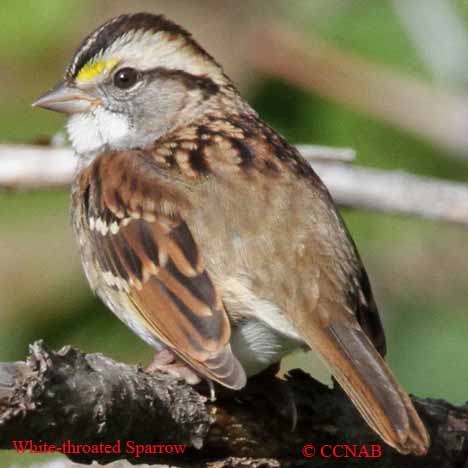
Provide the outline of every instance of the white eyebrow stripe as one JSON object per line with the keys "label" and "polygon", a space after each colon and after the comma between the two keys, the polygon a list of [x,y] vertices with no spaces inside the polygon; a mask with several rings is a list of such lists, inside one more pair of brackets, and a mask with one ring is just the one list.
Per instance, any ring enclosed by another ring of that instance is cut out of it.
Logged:
{"label": "white eyebrow stripe", "polygon": [[186,72],[198,76],[208,75],[218,84],[222,84],[225,79],[221,69],[216,63],[197,51],[191,43],[182,35],[175,37],[164,30],[155,32],[150,30],[130,30],[119,37],[107,48],[97,53],[91,60],[116,60],[123,63],[127,66],[131,66],[143,71],[150,70],[159,67]]}

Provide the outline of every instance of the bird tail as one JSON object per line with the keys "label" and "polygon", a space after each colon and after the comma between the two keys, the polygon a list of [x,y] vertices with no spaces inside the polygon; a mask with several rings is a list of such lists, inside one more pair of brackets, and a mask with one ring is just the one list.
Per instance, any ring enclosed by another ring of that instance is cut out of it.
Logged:
{"label": "bird tail", "polygon": [[309,344],[322,358],[336,379],[348,395],[369,426],[388,444],[403,454],[413,453],[419,455],[426,454],[430,444],[429,436],[408,395],[396,380],[390,368],[377,351],[365,333],[358,327],[354,328],[348,324],[330,324],[318,331],[312,332],[312,336],[305,337]]}

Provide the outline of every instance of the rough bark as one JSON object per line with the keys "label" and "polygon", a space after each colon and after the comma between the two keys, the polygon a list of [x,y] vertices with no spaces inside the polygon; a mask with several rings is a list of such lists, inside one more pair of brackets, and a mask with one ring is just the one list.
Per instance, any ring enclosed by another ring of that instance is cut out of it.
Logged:
{"label": "rough bark", "polygon": [[[118,363],[100,354],[84,354],[74,348],[66,347],[57,352],[50,351],[41,341],[30,346],[30,354],[26,362],[0,363],[0,449],[13,449],[12,440],[42,441],[59,446],[68,440],[76,444],[121,443],[122,453],[90,455],[81,454],[67,455],[74,461],[88,463],[95,459],[101,464],[124,458],[134,463],[167,463],[173,466],[248,467],[343,466],[344,461],[347,466],[460,468],[468,466],[468,405],[457,407],[442,400],[412,398],[432,436],[432,445],[427,457],[401,456],[385,445],[369,430],[341,389],[330,389],[299,370],[293,371],[287,376],[287,384],[272,376],[266,376],[250,381],[246,390],[236,393],[217,390],[217,401],[211,402],[203,395],[204,387],[194,388],[165,374],[148,375],[140,367]],[[351,458],[346,460],[320,457],[320,446],[339,443],[360,444],[381,444],[383,456],[373,459]],[[145,455],[138,458],[124,451],[128,439],[143,444],[187,444],[183,455]],[[299,417],[295,430],[291,431],[292,413],[287,408],[288,394],[295,399]],[[302,451],[305,444],[313,444],[318,455],[310,459],[304,457]]]}

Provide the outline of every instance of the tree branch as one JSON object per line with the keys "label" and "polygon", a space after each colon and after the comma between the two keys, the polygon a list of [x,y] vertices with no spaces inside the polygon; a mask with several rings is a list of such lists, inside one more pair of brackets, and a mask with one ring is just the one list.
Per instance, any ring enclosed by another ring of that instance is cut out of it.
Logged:
{"label": "tree branch", "polygon": [[[374,467],[414,467],[463,468],[468,460],[468,405],[457,407],[441,400],[412,398],[432,437],[431,449],[426,457],[403,456],[381,443],[365,424],[343,392],[338,389],[332,390],[317,382],[301,371],[292,371],[287,378],[288,388],[296,403],[299,417],[296,429],[291,432],[291,417],[278,411],[283,405],[280,400],[267,398],[280,381],[274,377],[250,380],[246,390],[235,393],[218,391],[218,401],[210,402],[192,387],[164,374],[148,375],[141,368],[116,362],[100,354],[84,354],[68,346],[57,352],[51,352],[39,341],[30,346],[30,356],[26,362],[0,364],[0,449],[13,449],[12,440],[42,441],[59,446],[69,440],[74,444],[115,444],[120,440],[120,454],[69,454],[69,459],[86,464],[94,459],[103,464],[116,459],[127,459],[134,463],[167,463],[178,466],[238,467],[242,466],[293,467],[308,460],[301,454],[305,444],[313,444],[317,452],[313,466],[331,468],[342,465],[342,460],[320,457],[320,447],[324,444],[382,444],[382,457],[372,461]],[[184,454],[145,454],[137,458],[126,450],[126,440],[142,444],[186,444]],[[362,466],[362,459],[349,459],[348,467]]]}
{"label": "tree branch", "polygon": [[[433,178],[415,176],[399,171],[386,171],[371,169],[350,165],[356,155],[351,149],[306,145],[299,145],[299,150],[311,164],[329,188],[335,200],[339,205],[382,212],[418,216],[423,218],[448,222],[468,226],[468,184],[440,180]],[[26,190],[42,188],[62,187],[70,183],[76,166],[76,160],[71,149],[65,148],[19,145],[0,145],[0,190]]]}
{"label": "tree branch", "polygon": [[468,228],[468,184],[444,181],[435,178],[415,176],[401,171],[385,171],[360,167],[351,167],[340,164],[327,164],[318,162],[312,165],[316,171],[330,190],[332,195],[339,205],[381,212],[416,216],[428,219],[456,223]]}
{"label": "tree branch", "polygon": [[[13,190],[26,190],[42,188],[59,187],[67,185],[71,182],[76,166],[77,160],[70,148],[62,147],[29,145],[0,145],[0,189]],[[298,147],[304,156],[310,160],[319,161],[351,162],[355,157],[355,153],[352,149],[344,148],[333,148],[324,146],[302,145]]]}

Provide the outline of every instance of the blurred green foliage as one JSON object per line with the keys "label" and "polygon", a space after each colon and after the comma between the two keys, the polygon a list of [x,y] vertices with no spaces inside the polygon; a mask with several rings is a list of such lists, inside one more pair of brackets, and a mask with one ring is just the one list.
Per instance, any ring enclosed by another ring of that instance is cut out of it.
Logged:
{"label": "blurred green foliage", "polygon": [[[467,304],[468,265],[465,258],[468,247],[467,233],[458,228],[414,220],[347,210],[344,215],[368,268],[387,328],[389,359],[399,378],[410,391],[422,396],[442,397],[458,404],[468,399],[467,374],[468,325]],[[43,266],[45,288],[48,283],[48,262],[68,262],[67,258],[58,258],[46,236],[62,236],[73,246],[68,225],[68,193],[61,191],[0,195],[0,257],[9,252],[14,245],[23,264],[9,264],[0,269],[0,279],[12,269],[18,270],[16,283],[0,292],[8,296],[33,294],[28,309],[17,308],[4,315],[0,309],[0,361],[24,358],[27,344],[42,337],[54,348],[70,343],[88,351],[98,351],[128,362],[146,362],[152,352],[92,296],[79,272],[61,282],[59,287],[44,296],[40,281],[33,292],[22,290],[21,277],[33,263],[34,247],[28,248],[33,236],[45,232],[43,242],[37,249],[49,249],[47,262]],[[30,102],[56,81],[79,40],[96,24],[92,14],[95,4],[89,0],[3,1],[0,34],[0,55],[3,71],[0,89],[0,138],[4,141],[28,142],[41,135],[49,135],[63,128],[63,118],[50,113],[30,109]],[[283,82],[261,76],[255,87],[247,91],[249,100],[265,119],[293,142],[353,147],[357,151],[359,164],[388,169],[402,169],[419,174],[468,181],[468,165],[423,141],[355,112],[351,109],[293,88]],[[280,11],[296,28],[315,33],[374,62],[429,80],[430,76],[408,39],[388,1],[374,2],[355,0],[323,18],[315,16],[313,2],[294,1]],[[468,24],[468,7],[465,1],[455,1],[461,18]],[[27,463],[8,453],[2,460]],[[308,357],[300,356],[300,363],[308,363]],[[294,357],[288,364],[295,365]]]}

